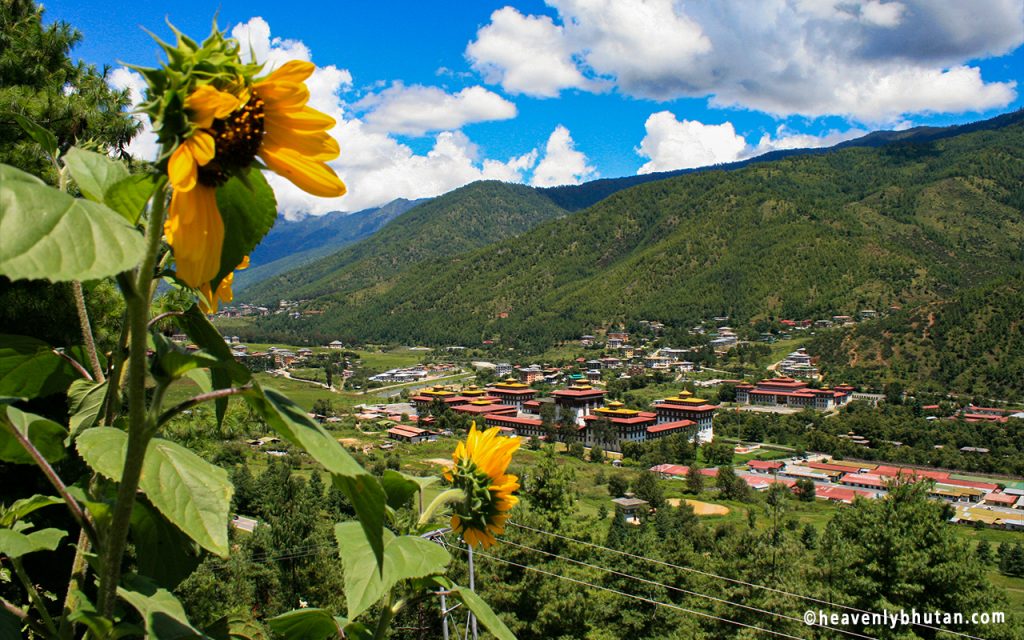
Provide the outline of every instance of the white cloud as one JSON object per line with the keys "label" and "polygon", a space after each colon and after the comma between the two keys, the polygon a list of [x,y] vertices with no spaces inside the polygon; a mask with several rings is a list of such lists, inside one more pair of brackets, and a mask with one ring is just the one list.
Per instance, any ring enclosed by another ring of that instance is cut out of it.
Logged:
{"label": "white cloud", "polygon": [[476,39],[467,46],[466,55],[474,69],[480,72],[489,83],[502,85],[505,90],[513,94],[524,94],[539,97],[553,97],[566,88],[596,89],[599,84],[587,79],[578,69],[574,61],[572,48],[567,41],[563,27],[555,25],[548,16],[525,16],[514,8],[508,6],[493,12],[490,23],[479,30]]}
{"label": "white cloud", "polygon": [[646,134],[637,150],[637,154],[651,159],[637,170],[641,174],[697,167],[730,162],[738,159],[747,146],[744,137],[737,135],[730,121],[719,125],[706,125],[700,122],[688,120],[678,121],[674,115],[666,110],[650,115],[645,124]]}
{"label": "white cloud", "polygon": [[[153,161],[157,159],[160,149],[156,134],[152,130],[147,116],[140,114],[133,114],[134,118],[141,124],[141,130],[131,141],[125,150],[135,158]],[[123,67],[112,69],[107,78],[108,85],[117,90],[128,90],[132,108],[142,102],[146,85],[145,79],[138,73]]]}
{"label": "white cloud", "polygon": [[[506,160],[482,158],[478,147],[460,131],[443,131],[435,135],[433,148],[425,154],[416,154],[412,149],[353,115],[352,106],[345,100],[352,88],[352,74],[347,70],[331,65],[317,67],[307,83],[310,91],[309,105],[330,115],[338,122],[330,132],[341,144],[341,156],[329,164],[346,183],[349,192],[340,198],[320,198],[309,195],[276,174],[266,173],[277,197],[279,211],[289,218],[297,218],[309,214],[318,215],[337,210],[352,212],[386,203],[400,197],[411,199],[436,196],[473,181],[487,179],[520,182],[537,161],[537,150]],[[300,41],[272,37],[269,25],[259,16],[231,29],[232,36],[238,38],[247,59],[251,51],[257,61],[265,63],[267,72],[291,59],[312,60],[311,51]],[[507,114],[509,103],[480,86],[449,96],[439,90],[440,94],[453,100],[463,124],[486,115]],[[141,75],[120,67],[110,74],[111,86],[131,89],[133,104],[140,102],[145,83]],[[146,132],[131,142],[130,152],[140,158],[155,159],[157,147],[146,120]],[[446,125],[459,126],[456,121],[427,123],[423,116],[419,124],[425,129]],[[402,123],[401,117],[393,116],[395,122]],[[444,117],[435,111],[435,120]],[[423,86],[431,96],[438,95]],[[400,112],[392,106],[392,114]],[[379,109],[387,104],[382,100]]]}
{"label": "white cloud", "polygon": [[663,100],[685,97],[709,97],[714,106],[748,108],[776,115],[841,115],[858,122],[881,124],[896,122],[907,114],[931,112],[958,113],[1003,108],[1016,98],[1016,82],[985,82],[977,67],[965,66],[972,60],[1006,54],[1024,42],[1024,4],[1013,0],[975,0],[971,2],[940,3],[924,0],[885,2],[878,0],[784,0],[756,3],[743,0],[686,3],[670,0],[546,0],[558,12],[558,19],[522,14],[508,7],[494,13],[466,49],[467,57],[488,83],[499,83],[509,92],[553,97],[562,89],[606,90],[609,81],[627,95]]}
{"label": "white cloud", "polygon": [[369,111],[363,118],[371,129],[397,134],[422,135],[429,131],[454,130],[470,123],[510,119],[517,115],[516,105],[498,95],[480,86],[468,87],[454,94],[450,94],[439,88],[420,85],[406,86],[398,82],[378,93],[367,96],[354,105],[356,109]]}
{"label": "white cloud", "polygon": [[543,157],[534,169],[530,185],[541,187],[547,187],[570,184],[578,184],[597,177],[597,173],[595,169],[587,164],[587,158],[585,154],[575,149],[574,142],[568,129],[559,124],[551,134],[546,144]]}
{"label": "white cloud", "polygon": [[843,131],[830,131],[821,135],[797,133],[782,124],[777,128],[774,136],[764,133],[756,145],[752,145],[742,136],[738,134],[730,121],[715,126],[692,120],[678,120],[672,112],[662,111],[651,115],[645,123],[646,134],[636,151],[638,155],[650,159],[638,169],[638,174],[677,170],[734,162],[772,151],[786,149],[827,147],[863,135],[865,131],[858,129]]}

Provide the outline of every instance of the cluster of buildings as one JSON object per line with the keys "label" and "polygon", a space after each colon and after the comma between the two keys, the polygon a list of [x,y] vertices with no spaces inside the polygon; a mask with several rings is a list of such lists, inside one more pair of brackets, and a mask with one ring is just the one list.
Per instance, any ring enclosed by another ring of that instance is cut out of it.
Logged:
{"label": "cluster of buildings", "polygon": [[736,403],[741,404],[768,406],[782,406],[799,409],[808,408],[825,411],[834,409],[849,403],[855,388],[848,385],[838,385],[833,388],[811,388],[807,382],[788,377],[778,377],[759,381],[756,385],[743,383],[736,385]]}
{"label": "cluster of buildings", "polygon": [[776,369],[779,374],[793,378],[802,378],[813,379],[819,377],[819,370],[813,363],[812,358],[803,347],[791,353],[786,358],[779,363]]}
{"label": "cluster of buildings", "polygon": [[507,434],[525,437],[546,438],[547,434],[542,414],[542,406],[549,405],[553,422],[575,424],[578,439],[587,447],[598,445],[608,450],[619,451],[623,441],[644,442],[680,433],[707,443],[713,436],[713,416],[718,407],[685,391],[655,403],[651,412],[628,408],[619,402],[606,402],[606,391],[581,382],[555,391],[543,398],[525,382],[509,378],[484,389],[473,386],[457,391],[438,386],[424,391],[412,398],[420,415],[424,415],[437,402],[457,413],[470,416],[488,427],[497,427]]}

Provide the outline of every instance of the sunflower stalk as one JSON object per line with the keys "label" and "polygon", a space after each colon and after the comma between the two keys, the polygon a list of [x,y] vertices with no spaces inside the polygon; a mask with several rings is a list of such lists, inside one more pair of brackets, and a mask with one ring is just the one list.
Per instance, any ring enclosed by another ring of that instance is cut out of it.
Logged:
{"label": "sunflower stalk", "polygon": [[136,497],[147,446],[155,431],[156,422],[155,415],[163,395],[163,389],[158,389],[153,401],[156,411],[147,411],[146,400],[147,342],[153,274],[162,236],[166,197],[166,180],[161,180],[152,199],[146,234],[146,253],[135,274],[135,279],[130,290],[124,292],[128,313],[129,331],[128,378],[128,434],[127,449],[116,500],[102,553],[99,605],[100,613],[106,617],[112,617],[127,539],[131,514]]}
{"label": "sunflower stalk", "polygon": [[419,527],[425,526],[432,521],[442,507],[452,504],[464,501],[466,497],[465,493],[462,489],[453,488],[445,491],[438,495],[434,499],[420,516],[417,525]]}

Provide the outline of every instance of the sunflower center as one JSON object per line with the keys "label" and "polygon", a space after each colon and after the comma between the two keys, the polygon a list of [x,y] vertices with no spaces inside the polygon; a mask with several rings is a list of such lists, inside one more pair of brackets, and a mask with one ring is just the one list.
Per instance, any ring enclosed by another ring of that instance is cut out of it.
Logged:
{"label": "sunflower center", "polygon": [[264,101],[253,91],[251,97],[245,105],[233,112],[227,118],[214,120],[209,132],[214,137],[216,154],[213,160],[206,165],[199,168],[198,174],[199,182],[208,187],[218,187],[224,184],[232,174],[249,166],[256,156],[264,135]]}

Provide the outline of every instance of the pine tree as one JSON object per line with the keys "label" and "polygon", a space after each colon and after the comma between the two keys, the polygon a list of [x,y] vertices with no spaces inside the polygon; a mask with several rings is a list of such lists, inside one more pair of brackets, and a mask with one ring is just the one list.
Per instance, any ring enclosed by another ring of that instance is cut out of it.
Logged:
{"label": "pine tree", "polygon": [[688,469],[686,479],[687,489],[691,494],[700,495],[704,489],[704,476],[700,472],[700,468],[695,464]]}
{"label": "pine tree", "polygon": [[975,556],[978,561],[986,566],[991,564],[993,560],[991,545],[988,540],[982,539],[976,547]]}

